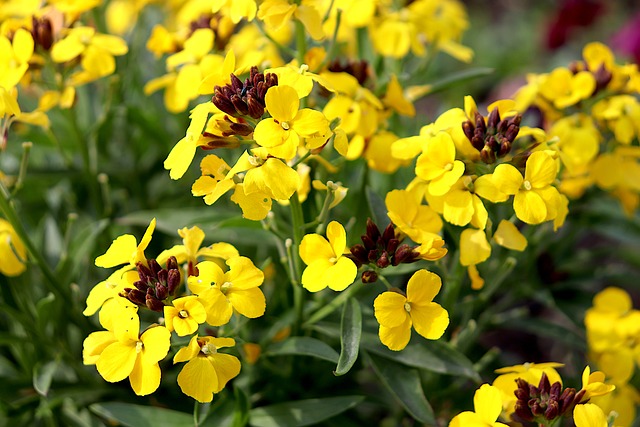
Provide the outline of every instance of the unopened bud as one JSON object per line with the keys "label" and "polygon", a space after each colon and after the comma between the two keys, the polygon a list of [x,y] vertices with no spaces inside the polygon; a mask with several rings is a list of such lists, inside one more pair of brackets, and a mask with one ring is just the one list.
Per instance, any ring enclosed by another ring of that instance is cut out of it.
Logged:
{"label": "unopened bud", "polygon": [[363,272],[361,277],[363,283],[371,283],[376,282],[378,278],[378,274],[374,271],[368,270]]}

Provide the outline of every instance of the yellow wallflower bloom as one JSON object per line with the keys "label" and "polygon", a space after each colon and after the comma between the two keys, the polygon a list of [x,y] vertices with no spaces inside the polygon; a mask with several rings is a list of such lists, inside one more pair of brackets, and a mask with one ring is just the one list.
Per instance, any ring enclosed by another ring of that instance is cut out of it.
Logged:
{"label": "yellow wallflower bloom", "polygon": [[445,132],[440,132],[428,141],[423,152],[418,158],[415,169],[416,175],[426,181],[430,182],[429,190],[431,194],[438,196],[446,194],[462,175],[464,173],[465,167],[463,162],[455,159],[456,152],[454,143],[450,135]]}
{"label": "yellow wallflower bloom", "polygon": [[610,130],[614,133],[616,141],[623,144],[629,144],[640,135],[640,104],[634,96],[628,95],[619,95],[603,99],[594,105],[591,112],[593,116],[605,122]]}
{"label": "yellow wallflower bloom", "polygon": [[197,331],[199,324],[204,323],[207,318],[207,314],[204,307],[200,302],[196,296],[185,296],[172,301],[173,306],[164,306],[164,315],[166,327],[170,332],[175,330],[179,336],[189,335]]}
{"label": "yellow wallflower bloom", "polygon": [[239,256],[238,250],[231,244],[224,242],[215,243],[205,247],[201,247],[203,241],[206,236],[201,228],[196,226],[189,228],[185,227],[178,230],[178,234],[183,240],[183,245],[176,245],[169,249],[162,252],[155,260],[161,265],[164,265],[170,256],[174,256],[178,264],[189,263],[189,270],[191,273],[200,258],[207,260],[214,260],[219,259],[226,260],[233,257]]}
{"label": "yellow wallflower bloom", "polygon": [[202,337],[194,336],[190,341],[187,347],[183,347],[174,355],[173,363],[187,362],[176,379],[183,393],[202,403],[211,402],[215,393],[219,393],[230,380],[239,374],[241,367],[239,360],[234,356],[217,352],[219,348],[235,346],[235,341],[231,338],[217,338],[206,336]]}
{"label": "yellow wallflower bloom", "polygon": [[156,219],[153,218],[146,230],[139,244],[138,245],[135,236],[128,234],[123,235],[114,240],[110,246],[104,254],[96,258],[95,265],[99,267],[108,268],[114,267],[123,264],[128,264],[127,269],[135,268],[138,262],[146,263],[146,259],[144,252],[151,240],[156,224]]}
{"label": "yellow wallflower bloom", "polygon": [[29,68],[29,61],[33,55],[34,47],[34,42],[31,33],[24,29],[20,28],[15,33],[11,42],[6,36],[0,36],[0,86],[6,89],[10,89],[18,84]]}
{"label": "yellow wallflower bloom", "polygon": [[569,171],[574,171],[586,166],[595,159],[599,152],[602,137],[600,132],[596,126],[592,117],[584,114],[575,114],[558,120],[552,125],[549,131],[549,136],[558,138],[558,142],[557,146],[560,153],[560,158]]}
{"label": "yellow wallflower bloom", "polygon": [[51,50],[51,57],[54,62],[62,63],[72,60],[77,57],[81,56],[81,63],[83,70],[73,75],[70,80],[77,86],[111,74],[115,71],[115,61],[114,56],[121,56],[128,52],[127,44],[122,38],[112,35],[96,33],[95,29],[90,27],[76,27],[69,30],[65,37],[54,44]]}
{"label": "yellow wallflower bloom", "polygon": [[295,89],[300,99],[308,96],[313,88],[313,83],[316,82],[320,83],[323,87],[331,91],[332,89],[330,82],[321,76],[317,74],[310,72],[308,64],[303,64],[298,67],[292,64],[281,67],[273,68],[265,70],[265,73],[272,73],[278,76],[278,85],[283,86],[290,86]]}
{"label": "yellow wallflower bloom", "polygon": [[22,242],[9,222],[0,217],[0,274],[7,276],[17,276],[23,273],[26,269],[27,252]]}
{"label": "yellow wallflower bloom", "polygon": [[554,159],[547,153],[543,151],[538,151],[531,154],[527,161],[524,177],[514,166],[505,163],[497,166],[493,174],[493,182],[502,193],[515,196],[513,206],[516,214],[519,219],[529,224],[538,224],[548,220],[554,219],[557,215],[560,198],[557,189],[551,185],[555,180],[557,172],[557,165]]}
{"label": "yellow wallflower bloom", "polygon": [[601,396],[610,393],[615,389],[615,385],[609,384],[605,384],[605,374],[599,371],[591,372],[588,364],[583,371],[582,376],[582,389],[586,391],[581,401],[586,401],[594,397]]}
{"label": "yellow wallflower bloom", "polygon": [[408,161],[404,161],[396,159],[392,156],[392,144],[399,139],[396,135],[388,131],[382,130],[377,132],[368,139],[362,155],[367,161],[368,166],[372,169],[384,173],[393,173],[402,165],[408,164]]}
{"label": "yellow wallflower bloom", "polygon": [[286,0],[266,0],[261,3],[257,16],[260,20],[264,21],[269,28],[276,31],[289,22],[293,16],[302,23],[307,31],[315,41],[323,39],[325,35],[322,26],[322,17],[320,9],[318,9],[318,1],[312,0],[303,0],[297,4],[298,2],[291,4]]}
{"label": "yellow wallflower bloom", "polygon": [[433,300],[441,288],[442,283],[440,277],[436,274],[423,269],[413,274],[407,285],[406,296],[398,292],[389,291],[381,293],[374,301],[374,314],[380,325],[379,330],[380,341],[391,350],[398,351],[406,347],[410,339],[412,325],[418,334],[428,339],[435,340],[441,337],[449,324],[448,312]]}
{"label": "yellow wallflower bloom", "polygon": [[326,232],[327,239],[318,234],[309,234],[304,236],[299,248],[299,254],[306,266],[301,279],[302,286],[311,292],[317,292],[327,287],[335,291],[342,291],[352,284],[357,274],[357,267],[351,259],[343,256],[347,248],[346,243],[346,233],[343,226],[335,220],[328,224]]}
{"label": "yellow wallflower bloom", "polygon": [[563,109],[575,104],[580,101],[590,97],[594,91],[596,86],[596,82],[593,74],[587,71],[581,71],[574,75],[569,69],[560,67],[555,69],[542,80],[539,87],[540,94],[552,102],[555,107],[559,109]]}
{"label": "yellow wallflower bloom", "polygon": [[435,210],[428,206],[420,203],[421,195],[405,190],[394,190],[386,194],[385,203],[389,217],[398,229],[414,241],[420,243],[433,240],[431,239],[440,232],[443,226],[442,220]]}
{"label": "yellow wallflower bloom", "polygon": [[502,403],[500,390],[488,384],[484,384],[474,393],[474,412],[468,411],[463,412],[454,417],[450,422],[449,427],[489,427],[493,426],[502,427],[508,427],[507,425],[497,421],[502,409]]}
{"label": "yellow wallflower bloom", "polygon": [[321,112],[306,108],[298,111],[300,102],[296,90],[289,86],[276,86],[269,88],[265,96],[266,107],[273,118],[264,119],[257,124],[254,133],[256,143],[266,148],[270,155],[287,160],[293,159],[297,153],[298,147],[302,143],[309,149],[317,148],[324,144],[330,136],[329,121]]}
{"label": "yellow wallflower bloom", "polygon": [[413,104],[405,95],[396,75],[394,73],[391,77],[387,87],[386,93],[382,101],[386,105],[402,115],[410,117],[414,117],[416,112]]}
{"label": "yellow wallflower bloom", "polygon": [[170,348],[170,333],[164,326],[152,326],[139,336],[139,320],[137,315],[132,315],[130,320],[123,320],[123,325],[115,328],[114,333],[116,340],[105,346],[95,363],[99,373],[107,382],[117,382],[129,377],[132,388],[137,395],[147,395],[152,393],[159,387],[161,374],[158,362],[166,356]]}
{"label": "yellow wallflower bloom", "polygon": [[256,318],[263,315],[266,307],[265,296],[259,288],[265,278],[263,272],[255,266],[249,258],[240,256],[225,260],[230,270],[225,272],[216,264],[211,261],[200,262],[197,266],[199,272],[198,276],[189,276],[188,285],[192,293],[197,295],[199,300],[205,308],[207,315],[206,322],[213,326],[220,326],[229,322],[234,310],[247,318]]}
{"label": "yellow wallflower bloom", "polygon": [[431,186],[427,186],[425,193],[426,200],[437,212],[441,214],[446,221],[455,225],[464,226],[470,224],[474,227],[484,229],[487,223],[488,217],[488,213],[482,201],[476,193],[476,186],[474,183],[475,176],[462,175],[446,194],[442,196],[434,196],[429,190]]}
{"label": "yellow wallflower bloom", "polygon": [[128,265],[123,268],[117,270],[111,274],[108,278],[94,286],[87,297],[85,309],[82,314],[86,316],[91,316],[101,309],[100,316],[101,319],[111,311],[110,304],[119,304],[118,300],[123,299],[120,295],[126,287],[133,288],[133,282],[140,280],[137,271],[133,270]]}

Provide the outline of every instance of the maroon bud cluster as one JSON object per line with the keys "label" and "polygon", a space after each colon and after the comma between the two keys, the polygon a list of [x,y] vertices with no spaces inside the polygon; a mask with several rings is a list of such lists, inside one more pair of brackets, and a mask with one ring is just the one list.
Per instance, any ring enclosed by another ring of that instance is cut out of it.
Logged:
{"label": "maroon bud cluster", "polygon": [[[395,227],[391,222],[382,233],[374,222],[368,217],[366,227],[366,234],[361,236],[362,244],[357,244],[350,248],[350,254],[346,256],[355,262],[358,268],[364,265],[373,265],[381,270],[391,265],[396,266],[402,263],[411,263],[419,260],[419,253],[407,244],[401,244],[401,240],[395,237]],[[375,271],[367,270],[362,273],[362,279],[363,283],[373,283],[379,278]]]}
{"label": "maroon bud cluster", "polygon": [[517,399],[515,407],[515,415],[522,420],[527,421],[541,420],[552,421],[566,414],[570,414],[576,404],[579,404],[586,391],[582,390],[578,392],[573,388],[567,388],[563,390],[560,382],[551,383],[544,372],[537,387],[520,378],[516,379],[517,387],[514,393]]}
{"label": "maroon bud cluster", "polygon": [[339,59],[334,59],[328,66],[328,70],[332,72],[345,72],[355,77],[360,85],[363,86],[364,84],[370,76],[370,72],[368,62],[365,60],[354,60],[348,59],[344,65]]}
{"label": "maroon bud cluster", "polygon": [[471,143],[480,153],[481,160],[488,164],[494,163],[499,158],[503,157],[510,152],[513,142],[518,134],[522,116],[518,114],[505,119],[501,119],[498,108],[494,108],[489,115],[486,124],[483,116],[476,111],[473,122],[470,120],[462,123],[462,128],[464,133]]}
{"label": "maroon bud cluster", "polygon": [[165,270],[160,266],[155,259],[148,260],[148,267],[141,263],[137,263],[136,267],[140,280],[134,282],[135,288],[125,288],[121,295],[133,303],[139,306],[145,306],[153,311],[162,312],[165,305],[163,301],[169,297],[174,296],[181,282],[180,270],[176,258],[172,256],[167,260],[167,264]]}
{"label": "maroon bud cluster", "polygon": [[242,118],[236,118],[237,122],[230,119],[229,115],[225,115],[223,119],[216,119],[216,128],[220,130],[223,136],[216,135],[206,131],[202,133],[203,140],[205,141],[206,145],[201,145],[201,148],[208,150],[219,148],[236,148],[240,146],[241,142],[236,136],[244,137],[253,134],[254,128]]}
{"label": "maroon bud cluster", "polygon": [[54,39],[52,25],[51,21],[45,16],[38,18],[32,15],[32,27],[31,32],[34,42],[35,46],[40,46],[46,51],[50,50],[53,44]]}
{"label": "maroon bud cluster", "polygon": [[277,75],[270,73],[264,74],[259,72],[257,67],[253,66],[250,71],[250,76],[246,79],[244,83],[235,75],[231,73],[231,83],[221,87],[215,85],[212,101],[217,108],[231,116],[239,118],[248,116],[257,119],[261,118],[264,113],[266,105],[264,98],[268,89],[278,84]]}

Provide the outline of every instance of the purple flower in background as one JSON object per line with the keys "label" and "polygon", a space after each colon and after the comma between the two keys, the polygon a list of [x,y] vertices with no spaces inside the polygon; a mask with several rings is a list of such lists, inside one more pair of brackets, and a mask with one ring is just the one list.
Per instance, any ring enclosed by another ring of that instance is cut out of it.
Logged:
{"label": "purple flower in background", "polygon": [[564,0],[558,9],[548,30],[546,44],[549,49],[557,49],[566,43],[572,35],[575,30],[580,27],[587,27],[594,23],[598,17],[602,14],[605,8],[603,2],[596,0]]}
{"label": "purple flower in background", "polygon": [[634,15],[622,29],[614,35],[611,41],[612,48],[616,51],[633,57],[636,63],[640,64],[640,13]]}

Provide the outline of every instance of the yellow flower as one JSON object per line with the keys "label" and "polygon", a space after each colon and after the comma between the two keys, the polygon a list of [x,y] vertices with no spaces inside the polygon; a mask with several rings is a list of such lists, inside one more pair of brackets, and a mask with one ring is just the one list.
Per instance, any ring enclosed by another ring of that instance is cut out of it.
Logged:
{"label": "yellow flower", "polygon": [[244,18],[250,22],[256,17],[257,7],[255,0],[213,0],[212,12],[216,13],[220,11],[231,18],[232,22],[235,24],[239,23]]}
{"label": "yellow flower", "polygon": [[177,232],[183,240],[183,245],[176,245],[169,249],[162,252],[155,260],[161,265],[164,265],[170,256],[174,256],[178,264],[187,262],[189,266],[189,274],[192,275],[193,269],[198,262],[199,257],[208,260],[213,260],[220,259],[225,260],[234,257],[239,256],[237,249],[231,244],[224,242],[215,243],[209,246],[201,247],[205,237],[203,230],[196,226],[189,228],[184,227]]}
{"label": "yellow flower", "polygon": [[115,300],[124,299],[119,296],[126,287],[133,288],[133,283],[140,280],[138,273],[127,265],[123,268],[117,270],[111,274],[108,278],[94,286],[87,297],[85,310],[83,311],[83,315],[90,316],[94,314],[100,309],[100,318],[103,319],[103,316],[110,312],[109,305],[119,303]]}
{"label": "yellow flower", "polygon": [[115,341],[105,346],[96,362],[96,366],[101,376],[108,382],[117,382],[129,377],[132,388],[137,395],[147,395],[154,392],[159,387],[161,374],[158,362],[166,356],[170,348],[170,333],[164,326],[152,326],[139,336],[140,323],[137,315],[132,315],[129,320],[123,320],[121,326],[116,326],[114,331]]}
{"label": "yellow flower", "polygon": [[611,392],[616,388],[615,385],[605,384],[605,373],[598,371],[591,373],[589,365],[587,365],[583,371],[582,376],[582,389],[586,391],[581,400],[585,402],[593,397],[605,395]]}
{"label": "yellow flower", "polygon": [[26,269],[27,252],[22,242],[9,222],[0,217],[0,274],[7,276],[17,276],[23,273]]}
{"label": "yellow flower", "polygon": [[328,120],[321,112],[306,108],[298,111],[300,102],[296,90],[289,86],[276,86],[269,88],[265,96],[266,107],[273,118],[264,119],[257,124],[254,133],[256,143],[266,148],[270,155],[287,160],[293,159],[301,142],[305,143],[306,148],[311,149],[318,148],[327,141],[331,133]]}
{"label": "yellow flower", "polygon": [[515,195],[513,205],[517,218],[529,224],[538,224],[548,220],[554,219],[557,215],[560,198],[557,189],[551,185],[555,180],[557,172],[557,164],[549,154],[543,151],[538,151],[531,154],[527,161],[524,178],[514,166],[505,163],[497,166],[493,174],[493,182],[503,194]]}
{"label": "yellow flower", "polygon": [[602,137],[600,132],[596,126],[592,117],[584,114],[576,114],[559,119],[554,123],[549,131],[549,136],[557,138],[558,142],[557,146],[560,153],[560,158],[569,171],[575,171],[590,164],[594,160],[598,154]]}
{"label": "yellow flower", "polygon": [[54,62],[62,63],[70,61],[77,57],[81,56],[81,63],[83,70],[73,75],[70,80],[76,85],[81,85],[113,73],[116,67],[114,56],[121,56],[128,52],[127,44],[122,38],[112,35],[96,33],[95,29],[90,27],[76,27],[69,30],[65,37],[54,44],[51,50],[51,57]]}
{"label": "yellow flower", "polygon": [[421,204],[419,194],[405,190],[394,190],[386,194],[385,200],[385,204],[390,219],[400,231],[417,243],[421,243],[433,240],[434,236],[442,230],[443,223],[439,215],[430,206]]}
{"label": "yellow flower", "polygon": [[95,265],[99,267],[108,268],[114,267],[123,264],[129,264],[124,268],[129,269],[135,268],[137,263],[141,262],[146,265],[146,259],[144,252],[151,240],[156,224],[156,219],[153,218],[146,230],[139,244],[138,245],[135,236],[128,234],[123,235],[114,240],[110,246],[104,254],[96,258]]}
{"label": "yellow flower", "polygon": [[324,38],[324,32],[322,26],[322,17],[319,10],[316,7],[317,2],[313,0],[303,0],[297,4],[291,4],[286,0],[265,0],[261,4],[257,15],[259,19],[264,21],[271,30],[276,31],[289,22],[293,16],[302,23],[307,31],[314,40],[320,40]]}
{"label": "yellow flower", "polygon": [[207,312],[206,322],[213,326],[220,326],[229,322],[234,310],[247,318],[256,318],[263,315],[266,307],[265,296],[259,288],[265,278],[263,272],[255,266],[249,258],[240,256],[225,260],[230,269],[225,273],[216,263],[209,261],[200,262],[197,266],[199,274],[195,276],[189,276],[188,285],[192,293],[196,294]]}
{"label": "yellow flower", "polygon": [[34,47],[34,42],[31,33],[21,27],[15,33],[11,42],[6,36],[0,36],[0,57],[2,60],[0,63],[0,86],[9,89],[17,85],[29,68],[29,61],[33,55]]}
{"label": "yellow flower", "polygon": [[608,427],[608,423],[607,418],[601,408],[596,405],[591,403],[576,405],[573,412],[573,417],[576,427]]}
{"label": "yellow flower", "polygon": [[392,144],[399,139],[397,136],[391,132],[382,130],[377,132],[368,139],[364,151],[363,156],[367,161],[368,166],[372,169],[384,173],[394,173],[398,168],[404,164],[408,164],[408,162],[393,158],[392,153]]}
{"label": "yellow flower", "polygon": [[335,221],[328,223],[326,234],[327,239],[318,234],[309,234],[304,236],[299,248],[299,255],[307,266],[304,271],[301,280],[303,287],[312,292],[317,292],[327,287],[335,291],[342,291],[352,284],[357,274],[357,267],[352,260],[344,256],[346,248],[346,233],[342,225]]}
{"label": "yellow flower", "polygon": [[481,199],[477,196],[475,182],[481,183],[483,180],[477,180],[475,176],[463,175],[453,184],[448,192],[442,196],[436,196],[430,193],[430,184],[426,189],[425,196],[430,206],[440,213],[447,222],[460,226],[465,226],[469,224],[480,229],[484,229],[487,223],[488,217],[488,213]]}
{"label": "yellow flower", "polygon": [[170,331],[175,330],[179,336],[183,336],[191,334],[197,331],[199,324],[204,323],[207,318],[207,314],[203,305],[199,302],[197,297],[193,296],[181,297],[172,301],[173,306],[164,306],[164,313],[166,328]]}
{"label": "yellow flower", "polygon": [[430,183],[429,190],[431,194],[438,196],[445,195],[464,173],[465,167],[463,162],[455,159],[456,152],[454,143],[450,135],[445,132],[440,132],[428,141],[423,152],[418,158],[415,169],[416,175],[421,178]]}
{"label": "yellow flower", "polygon": [[235,346],[235,341],[231,338],[217,338],[206,336],[202,337],[194,336],[186,347],[181,348],[174,357],[173,364],[188,361],[176,379],[183,393],[202,403],[211,402],[214,393],[218,393],[223,389],[227,382],[239,374],[241,367],[239,360],[234,356],[217,352],[219,348]]}
{"label": "yellow flower", "polygon": [[383,103],[400,114],[410,117],[414,117],[416,112],[413,104],[405,95],[396,75],[392,74],[387,87],[386,93],[383,99]]}
{"label": "yellow flower", "polygon": [[540,94],[552,102],[555,107],[559,109],[563,109],[572,105],[591,96],[596,87],[596,82],[593,74],[587,71],[583,71],[573,74],[568,68],[556,68],[541,81],[539,88]]}
{"label": "yellow flower", "polygon": [[475,392],[474,399],[474,412],[468,411],[463,412],[454,417],[450,422],[449,427],[489,427],[493,426],[504,427],[508,427],[507,425],[496,421],[502,410],[502,403],[500,390],[488,384],[484,384]]}
{"label": "yellow flower", "polygon": [[388,291],[381,294],[374,301],[375,316],[380,325],[379,330],[380,341],[391,350],[398,351],[406,347],[410,339],[412,325],[418,334],[428,339],[435,340],[441,337],[449,324],[448,312],[433,300],[439,291],[442,285],[440,277],[436,274],[423,269],[416,272],[409,280],[407,287],[406,296],[398,292]]}

